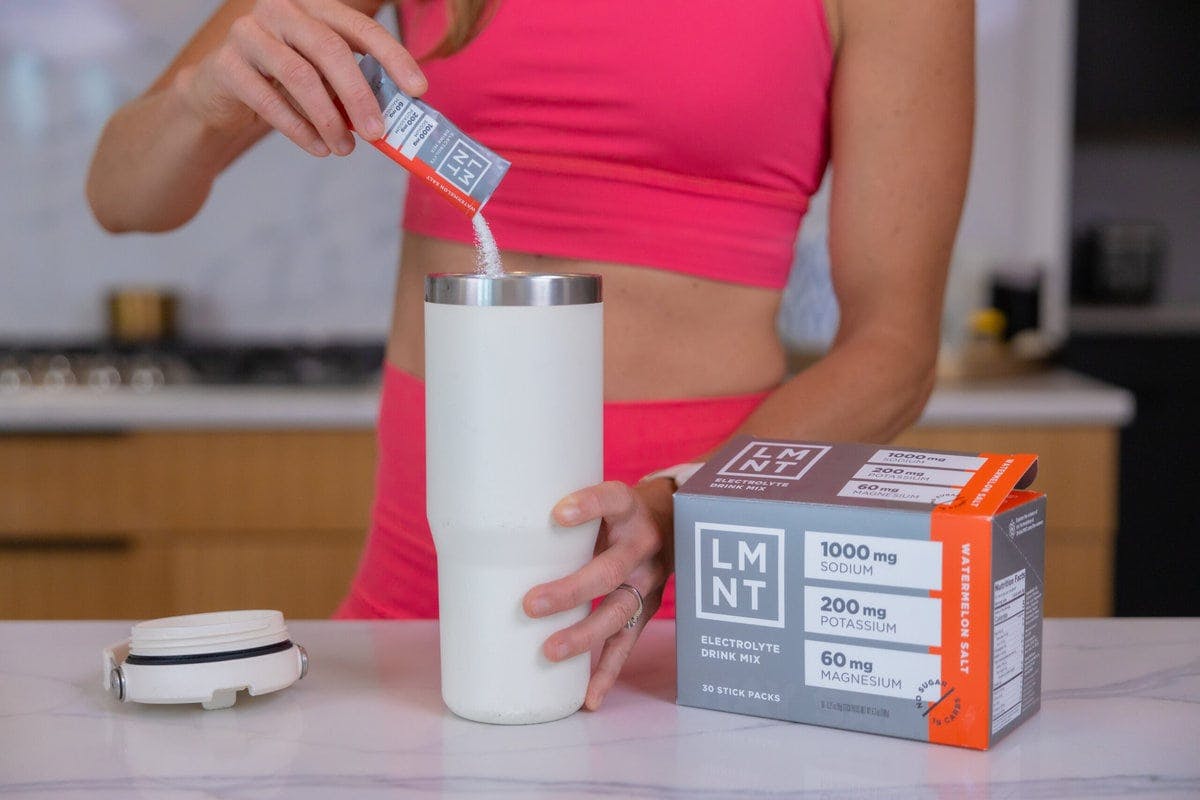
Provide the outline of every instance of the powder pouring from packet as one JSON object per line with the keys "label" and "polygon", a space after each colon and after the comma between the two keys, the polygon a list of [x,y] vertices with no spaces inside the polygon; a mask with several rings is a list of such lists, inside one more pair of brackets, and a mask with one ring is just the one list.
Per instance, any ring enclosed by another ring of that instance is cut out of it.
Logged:
{"label": "powder pouring from packet", "polygon": [[476,249],[476,273],[489,278],[500,278],[504,273],[501,255],[496,241],[481,211],[472,217]]}
{"label": "powder pouring from packet", "polygon": [[360,58],[359,65],[383,112],[384,135],[371,144],[438,192],[467,215],[475,215],[489,199],[510,167],[509,162],[464,133],[446,117],[426,103],[402,92],[374,57],[367,55]]}

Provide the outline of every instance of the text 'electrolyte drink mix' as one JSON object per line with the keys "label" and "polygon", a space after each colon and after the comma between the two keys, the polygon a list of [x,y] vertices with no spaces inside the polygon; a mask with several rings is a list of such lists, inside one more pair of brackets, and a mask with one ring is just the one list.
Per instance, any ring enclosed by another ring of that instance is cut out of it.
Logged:
{"label": "text 'electrolyte drink mix'", "polygon": [[372,145],[438,191],[466,214],[473,215],[487,202],[510,166],[509,162],[465,134],[447,118],[427,104],[402,92],[374,57],[367,55],[360,58],[359,65],[383,111],[384,135]]}
{"label": "text 'electrolyte drink mix'", "polygon": [[675,495],[678,697],[681,704],[975,748],[985,750],[1040,708],[1045,526],[1045,495],[1023,489],[1036,475],[1036,456],[918,451],[872,445],[780,442],[738,437],[697,472]]}

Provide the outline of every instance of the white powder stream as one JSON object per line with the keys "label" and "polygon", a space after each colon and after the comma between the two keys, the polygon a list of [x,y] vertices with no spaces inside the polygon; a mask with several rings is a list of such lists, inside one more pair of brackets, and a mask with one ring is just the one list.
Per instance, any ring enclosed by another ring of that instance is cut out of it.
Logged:
{"label": "white powder stream", "polygon": [[472,219],[475,237],[476,255],[476,272],[490,278],[496,278],[503,275],[503,268],[499,249],[486,221],[481,213],[476,213]]}

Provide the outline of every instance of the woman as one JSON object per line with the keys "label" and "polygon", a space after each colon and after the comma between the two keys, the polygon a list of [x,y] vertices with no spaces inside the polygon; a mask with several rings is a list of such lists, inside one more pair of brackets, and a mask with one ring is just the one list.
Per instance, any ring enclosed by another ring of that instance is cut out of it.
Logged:
{"label": "woman", "polygon": [[[484,0],[456,0],[449,28],[442,2],[400,3],[405,47],[372,19],[383,0],[227,0],[144,95],[117,111],[101,137],[89,177],[88,196],[98,220],[111,231],[159,231],[181,226],[197,213],[218,173],[273,128],[316,157],[349,154],[355,142],[334,101],[366,139],[382,135],[380,112],[356,66],[352,51],[373,53],[406,91],[420,95],[514,165],[486,209],[509,270],[600,273],[605,284],[606,483],[576,491],[558,503],[552,514],[564,526],[603,519],[595,558],[576,573],[529,590],[525,613],[543,617],[604,596],[586,619],[549,637],[544,654],[555,661],[604,645],[585,700],[595,710],[614,681],[645,623],[624,627],[639,607],[635,589],[645,598],[645,613],[674,610],[670,588],[673,476],[642,478],[679,462],[700,461],[737,431],[767,438],[884,441],[916,419],[931,389],[945,274],[967,178],[973,110],[973,6],[968,0],[767,0],[748,5],[686,0],[554,3],[504,0],[484,19]],[[407,200],[401,264],[381,404],[379,469],[373,527],[357,578],[339,616],[435,616],[435,559],[424,517],[422,286],[425,273],[472,270],[471,224],[433,192],[415,187]],[[830,157],[833,163],[829,237],[842,323],[825,358],[790,380],[773,325],[800,219]]]}

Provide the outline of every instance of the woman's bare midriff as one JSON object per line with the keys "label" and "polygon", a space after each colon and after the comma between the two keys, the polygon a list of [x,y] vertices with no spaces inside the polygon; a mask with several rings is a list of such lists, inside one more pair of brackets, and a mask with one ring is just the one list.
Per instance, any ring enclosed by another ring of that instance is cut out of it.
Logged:
{"label": "woman's bare midriff", "polygon": [[[651,268],[504,252],[505,269],[516,271],[596,273],[603,278],[606,399],[615,401],[715,397],[764,391],[777,386],[785,372],[785,355],[775,333],[775,319],[781,293],[777,290],[735,285]],[[475,250],[467,245],[405,232],[387,358],[394,366],[423,377],[423,287],[425,275],[432,272],[465,272],[474,270]]]}

